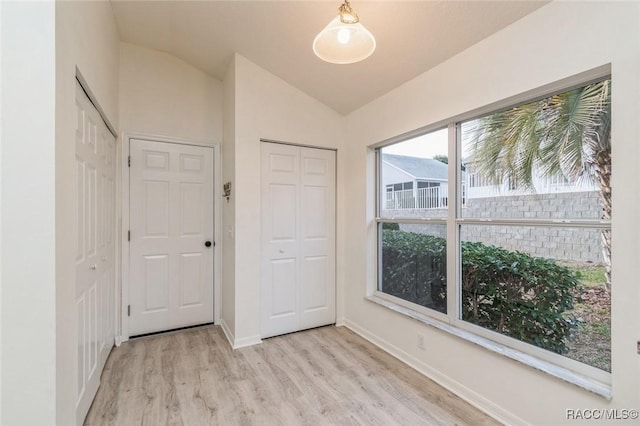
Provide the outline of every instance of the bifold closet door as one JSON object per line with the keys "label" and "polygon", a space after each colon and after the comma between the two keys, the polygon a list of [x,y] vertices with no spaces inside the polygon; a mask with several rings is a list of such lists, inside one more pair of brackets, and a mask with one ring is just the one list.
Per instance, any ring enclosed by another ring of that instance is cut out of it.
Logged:
{"label": "bifold closet door", "polygon": [[335,317],[335,225],[336,221],[335,198],[336,151],[289,145],[263,142],[261,168],[262,178],[261,193],[262,211],[261,320],[261,334],[262,338],[334,323]]}
{"label": "bifold closet door", "polygon": [[85,94],[79,83],[76,83],[76,96],[77,118],[75,143],[76,147],[75,179],[76,243],[76,297],[77,343],[76,417],[78,424],[82,424],[100,384],[100,376],[109,353],[114,343],[115,321],[115,254],[116,242],[115,210],[116,202],[115,168],[116,142],[97,110]]}

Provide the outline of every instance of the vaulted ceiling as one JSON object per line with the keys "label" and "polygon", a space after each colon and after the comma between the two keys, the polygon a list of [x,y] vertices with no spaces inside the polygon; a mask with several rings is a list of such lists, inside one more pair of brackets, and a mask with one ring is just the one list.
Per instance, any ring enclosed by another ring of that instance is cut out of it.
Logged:
{"label": "vaulted ceiling", "polygon": [[376,36],[377,48],[371,57],[359,63],[347,65],[336,65],[323,62],[314,55],[311,46],[315,36],[336,14],[342,0],[328,1],[129,1],[111,0],[121,39],[127,42],[163,51],[182,59],[221,81],[234,52],[238,53],[344,115],[352,111],[433,67],[544,5],[547,1],[351,1],[352,6],[359,15],[362,23]]}

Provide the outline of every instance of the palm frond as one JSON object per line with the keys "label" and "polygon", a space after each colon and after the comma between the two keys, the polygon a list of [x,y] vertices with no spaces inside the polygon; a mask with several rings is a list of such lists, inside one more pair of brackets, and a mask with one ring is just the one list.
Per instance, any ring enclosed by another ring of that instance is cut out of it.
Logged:
{"label": "palm frond", "polygon": [[473,162],[479,174],[498,185],[507,177],[515,178],[520,186],[529,189],[533,188],[533,179],[536,172],[544,175],[561,175],[571,181],[591,176],[594,168],[593,159],[596,153],[610,150],[610,80],[606,80],[523,105],[478,119],[471,127],[472,152]]}

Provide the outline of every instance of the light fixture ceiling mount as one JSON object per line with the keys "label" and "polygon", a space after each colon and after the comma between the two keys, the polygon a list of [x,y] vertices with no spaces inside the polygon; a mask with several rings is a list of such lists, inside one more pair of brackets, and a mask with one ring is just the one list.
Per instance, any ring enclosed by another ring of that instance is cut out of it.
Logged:
{"label": "light fixture ceiling mount", "polygon": [[354,24],[359,22],[359,18],[357,14],[353,10],[348,0],[344,0],[346,1],[340,6],[338,10],[341,22],[345,24]]}
{"label": "light fixture ceiling mount", "polygon": [[376,47],[376,41],[372,34],[361,24],[358,16],[353,10],[348,0],[345,0],[338,10],[338,14],[316,37],[313,43],[313,51],[319,58],[327,62],[338,64],[350,64],[364,60],[372,54]]}

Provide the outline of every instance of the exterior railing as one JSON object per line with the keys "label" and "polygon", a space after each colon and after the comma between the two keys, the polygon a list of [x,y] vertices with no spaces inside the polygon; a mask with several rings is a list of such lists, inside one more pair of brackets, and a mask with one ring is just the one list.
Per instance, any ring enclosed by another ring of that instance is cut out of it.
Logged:
{"label": "exterior railing", "polygon": [[468,198],[479,198],[491,196],[506,195],[520,195],[529,194],[534,192],[540,194],[563,192],[580,192],[596,190],[597,188],[593,182],[586,181],[568,181],[563,175],[543,176],[534,176],[533,181],[533,187],[536,189],[526,188],[521,188],[517,186],[511,186],[508,180],[502,183],[496,184],[489,179],[477,173],[466,173],[469,190]]}
{"label": "exterior railing", "polygon": [[[386,209],[393,209],[397,210],[408,209],[446,209],[448,206],[448,190],[446,186],[439,186],[435,187],[386,192],[386,197],[384,207]],[[463,184],[463,205],[466,200],[466,186]]]}
{"label": "exterior railing", "polygon": [[470,188],[482,187],[487,186],[493,186],[494,184],[487,178],[477,173],[467,173],[467,180]]}

